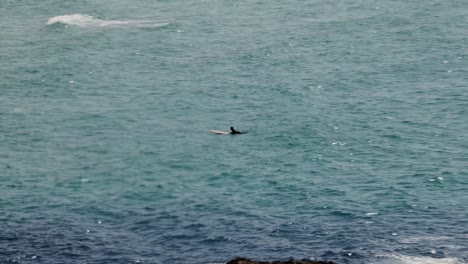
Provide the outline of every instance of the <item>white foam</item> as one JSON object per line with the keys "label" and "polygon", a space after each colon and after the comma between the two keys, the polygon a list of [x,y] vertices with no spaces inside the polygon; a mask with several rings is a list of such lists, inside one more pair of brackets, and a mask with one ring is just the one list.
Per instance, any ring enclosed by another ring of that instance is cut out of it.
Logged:
{"label": "white foam", "polygon": [[148,27],[159,27],[167,25],[169,23],[153,20],[108,20],[98,19],[92,16],[79,14],[75,14],[71,15],[66,15],[56,16],[48,19],[47,25],[62,24],[83,27],[101,27],[122,26],[131,25],[135,26]]}
{"label": "white foam", "polygon": [[380,213],[377,212],[369,212],[364,215],[369,216],[377,215]]}
{"label": "white foam", "polygon": [[379,257],[385,257],[382,259],[383,260],[376,263],[371,263],[374,264],[428,264],[468,264],[468,263],[462,261],[456,258],[438,258],[418,256],[393,255],[388,255]]}
{"label": "white foam", "polygon": [[399,259],[405,264],[464,264],[461,262],[456,258],[441,258],[423,257],[403,256],[399,256],[398,259]]}
{"label": "white foam", "polygon": [[[410,237],[402,239],[401,242],[406,243],[419,243],[431,241],[442,241],[450,239],[450,237],[446,236],[420,236],[418,237]],[[446,246],[445,244],[444,246]]]}

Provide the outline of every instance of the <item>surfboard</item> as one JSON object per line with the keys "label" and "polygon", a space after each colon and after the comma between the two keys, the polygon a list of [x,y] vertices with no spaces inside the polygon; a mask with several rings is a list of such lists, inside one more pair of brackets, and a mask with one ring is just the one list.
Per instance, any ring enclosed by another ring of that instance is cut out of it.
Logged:
{"label": "surfboard", "polygon": [[215,130],[208,130],[211,132],[215,134],[227,135],[231,133],[228,132],[221,131]]}

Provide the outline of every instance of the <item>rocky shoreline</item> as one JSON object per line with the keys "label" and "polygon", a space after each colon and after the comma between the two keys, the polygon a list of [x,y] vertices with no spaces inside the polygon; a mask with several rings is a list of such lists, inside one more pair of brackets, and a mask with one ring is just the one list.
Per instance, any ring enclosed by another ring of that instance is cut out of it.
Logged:
{"label": "rocky shoreline", "polygon": [[271,262],[265,261],[256,261],[244,258],[236,258],[226,263],[229,264],[336,264],[336,263],[329,261],[324,261],[304,260],[296,260],[276,261],[269,261]]}

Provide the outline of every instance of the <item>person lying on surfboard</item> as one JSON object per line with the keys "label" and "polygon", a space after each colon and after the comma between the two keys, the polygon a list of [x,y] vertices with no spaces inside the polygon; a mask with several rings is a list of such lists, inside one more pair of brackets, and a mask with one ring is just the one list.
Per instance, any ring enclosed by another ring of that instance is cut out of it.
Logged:
{"label": "person lying on surfboard", "polygon": [[235,130],[231,125],[230,130],[231,130],[230,134],[242,134],[242,132]]}
{"label": "person lying on surfboard", "polygon": [[245,131],[241,132],[236,130],[232,127],[230,127],[231,132],[228,132],[216,130],[208,130],[211,132],[215,134],[222,135],[227,135],[232,134],[230,135],[240,134],[244,134],[248,132]]}

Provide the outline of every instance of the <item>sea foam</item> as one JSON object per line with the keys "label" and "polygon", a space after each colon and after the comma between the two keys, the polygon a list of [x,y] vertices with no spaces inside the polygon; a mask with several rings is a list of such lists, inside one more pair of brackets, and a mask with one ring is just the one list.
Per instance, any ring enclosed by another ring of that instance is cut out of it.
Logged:
{"label": "sea foam", "polygon": [[441,258],[423,257],[403,256],[399,256],[398,258],[405,264],[465,264],[465,262],[461,262],[459,259],[455,258]]}
{"label": "sea foam", "polygon": [[99,27],[122,26],[129,25],[147,27],[158,27],[167,25],[169,23],[153,20],[108,20],[98,19],[92,16],[79,14],[73,14],[71,15],[65,15],[55,16],[47,20],[47,25],[62,24],[83,27]]}
{"label": "sea foam", "polygon": [[[394,255],[390,255],[392,256],[386,255],[388,256],[380,256],[385,258],[381,261],[379,261],[378,264],[467,264],[467,263],[457,258],[447,257],[449,258],[437,258],[422,256],[416,256]],[[378,263],[373,263],[373,264],[377,264]]]}

